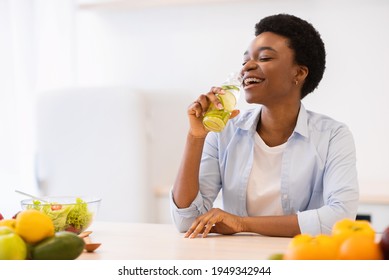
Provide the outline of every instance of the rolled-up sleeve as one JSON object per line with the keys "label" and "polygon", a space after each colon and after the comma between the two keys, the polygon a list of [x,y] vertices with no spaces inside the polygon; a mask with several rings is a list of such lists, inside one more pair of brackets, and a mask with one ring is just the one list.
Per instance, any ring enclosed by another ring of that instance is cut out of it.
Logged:
{"label": "rolled-up sleeve", "polygon": [[189,207],[185,208],[178,208],[174,202],[172,190],[170,192],[170,206],[173,223],[175,224],[179,232],[186,232],[194,221],[196,217],[207,212],[204,206],[203,199],[199,191],[195,199]]}

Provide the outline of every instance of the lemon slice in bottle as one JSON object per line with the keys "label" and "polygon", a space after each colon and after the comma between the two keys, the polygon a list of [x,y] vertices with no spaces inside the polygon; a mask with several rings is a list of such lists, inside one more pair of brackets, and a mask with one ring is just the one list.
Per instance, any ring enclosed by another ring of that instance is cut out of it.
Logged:
{"label": "lemon slice in bottle", "polygon": [[238,86],[234,85],[222,85],[222,87],[221,85],[222,89],[226,90],[230,90],[232,89],[238,91],[240,90]]}
{"label": "lemon slice in bottle", "polygon": [[209,116],[203,121],[204,125],[208,130],[216,132],[220,132],[224,129],[225,125],[224,121],[221,119],[217,117],[213,116]]}
{"label": "lemon slice in bottle", "polygon": [[[240,89],[235,86],[227,86],[230,87],[235,87],[233,88],[227,88],[229,89],[222,87],[225,91],[225,94],[222,94],[218,95],[219,98],[222,104],[224,109],[230,112],[232,112],[234,109],[237,101],[235,95],[230,91],[234,90],[238,90]],[[227,87],[226,85],[225,87]]]}

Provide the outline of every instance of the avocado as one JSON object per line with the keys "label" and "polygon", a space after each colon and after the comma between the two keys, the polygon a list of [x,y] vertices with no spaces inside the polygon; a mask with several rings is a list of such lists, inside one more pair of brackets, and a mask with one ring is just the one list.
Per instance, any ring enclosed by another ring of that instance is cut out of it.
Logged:
{"label": "avocado", "polygon": [[31,259],[36,260],[71,260],[75,259],[82,253],[85,246],[85,243],[83,239],[74,233],[65,231],[61,231],[56,233],[53,237],[49,237],[33,247],[31,251]]}

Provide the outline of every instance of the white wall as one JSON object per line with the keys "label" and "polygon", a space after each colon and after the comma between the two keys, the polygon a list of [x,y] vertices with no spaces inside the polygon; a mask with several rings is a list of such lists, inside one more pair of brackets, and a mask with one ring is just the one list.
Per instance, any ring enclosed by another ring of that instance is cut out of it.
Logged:
{"label": "white wall", "polygon": [[38,91],[75,85],[76,72],[74,68],[76,57],[74,51],[76,46],[74,25],[75,7],[75,0],[48,1],[44,0],[0,0],[0,123],[0,211],[6,218],[11,216],[21,209],[20,200],[25,198],[15,193],[15,189],[19,189],[28,193],[37,194],[37,187],[35,175],[35,158],[36,116],[35,103]]}
{"label": "white wall", "polygon": [[[78,84],[83,85],[97,85],[118,84],[140,89],[160,95],[171,90],[182,91],[183,95],[196,97],[224,79],[229,72],[240,68],[243,53],[253,37],[255,23],[265,16],[282,12],[294,14],[308,20],[319,30],[326,45],[327,53],[327,68],[323,81],[316,92],[304,100],[305,106],[309,109],[329,115],[348,124],[354,134],[358,153],[358,166],[362,193],[389,194],[389,175],[386,160],[389,156],[389,134],[388,130],[389,112],[387,105],[389,101],[389,86],[387,82],[389,55],[389,33],[386,29],[389,25],[389,2],[384,0],[354,1],[317,0],[313,1],[268,1],[264,0],[255,2],[167,7],[144,9],[110,9],[80,10],[77,15],[78,34],[77,38]],[[160,165],[159,173],[166,174],[162,184],[167,184],[168,178],[174,180],[174,169],[178,164],[182,145],[172,134],[170,145],[177,148],[175,154],[168,164]],[[186,119],[185,112],[172,103],[165,110],[181,110],[176,119]],[[167,128],[175,123],[166,123]],[[184,126],[181,134],[185,134]]]}
{"label": "white wall", "polygon": [[33,16],[32,9],[33,3],[24,0],[14,1],[0,0],[0,212],[6,218],[12,217],[20,208],[20,196],[13,191],[18,187],[29,193],[34,189],[34,138],[35,134],[34,127],[35,122],[34,117],[33,95],[31,90],[34,80],[32,68],[34,64],[33,49],[33,28],[31,24]]}

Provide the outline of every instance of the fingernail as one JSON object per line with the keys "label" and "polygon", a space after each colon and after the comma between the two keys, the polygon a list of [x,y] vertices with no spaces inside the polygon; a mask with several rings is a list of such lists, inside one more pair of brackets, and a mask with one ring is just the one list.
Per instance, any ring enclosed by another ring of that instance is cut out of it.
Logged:
{"label": "fingernail", "polygon": [[218,103],[217,106],[218,109],[223,109],[223,105],[220,103]]}

